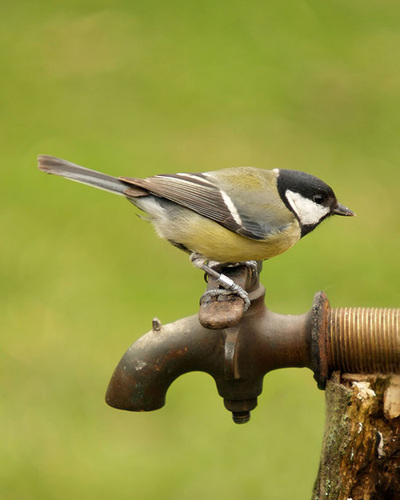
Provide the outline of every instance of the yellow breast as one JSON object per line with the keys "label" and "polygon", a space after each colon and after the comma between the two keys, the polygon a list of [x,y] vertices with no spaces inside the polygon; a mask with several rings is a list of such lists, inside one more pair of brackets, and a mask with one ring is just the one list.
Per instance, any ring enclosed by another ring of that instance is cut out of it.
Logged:
{"label": "yellow breast", "polygon": [[227,229],[215,222],[188,210],[186,216],[179,219],[179,223],[173,223],[168,226],[160,227],[154,219],[153,222],[160,236],[185,246],[189,251],[198,253],[211,260],[215,260],[219,262],[238,262],[252,260],[265,260],[285,252],[299,240],[301,235],[298,223],[296,219],[282,231],[270,234],[267,239],[263,241],[250,239],[237,234]]}

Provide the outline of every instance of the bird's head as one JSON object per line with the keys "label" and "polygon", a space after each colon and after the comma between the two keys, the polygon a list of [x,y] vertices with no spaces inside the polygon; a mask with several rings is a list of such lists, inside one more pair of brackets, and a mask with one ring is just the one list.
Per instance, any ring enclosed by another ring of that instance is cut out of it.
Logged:
{"label": "bird's head", "polygon": [[351,216],[355,216],[354,212],[338,202],[334,192],[331,187],[317,177],[300,171],[279,169],[278,176],[278,190],[281,197],[286,206],[292,211],[299,221],[301,228],[301,236],[307,234],[317,227],[323,220],[332,215]]}

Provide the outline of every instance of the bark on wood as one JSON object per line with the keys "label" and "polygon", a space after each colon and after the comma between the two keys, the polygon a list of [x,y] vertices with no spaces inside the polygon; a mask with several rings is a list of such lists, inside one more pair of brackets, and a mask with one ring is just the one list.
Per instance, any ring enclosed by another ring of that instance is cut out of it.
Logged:
{"label": "bark on wood", "polygon": [[335,372],[326,386],[326,425],[319,471],[312,496],[313,500],[391,500],[400,499],[400,377],[396,375],[370,375],[342,374]]}

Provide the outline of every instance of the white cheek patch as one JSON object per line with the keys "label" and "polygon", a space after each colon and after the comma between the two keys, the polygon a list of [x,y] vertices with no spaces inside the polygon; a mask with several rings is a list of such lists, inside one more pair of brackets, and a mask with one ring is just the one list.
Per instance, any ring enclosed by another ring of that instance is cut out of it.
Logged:
{"label": "white cheek patch", "polygon": [[316,203],[309,199],[304,197],[299,193],[288,190],[284,193],[294,212],[296,213],[302,225],[315,225],[330,212],[330,208],[323,205],[316,204]]}

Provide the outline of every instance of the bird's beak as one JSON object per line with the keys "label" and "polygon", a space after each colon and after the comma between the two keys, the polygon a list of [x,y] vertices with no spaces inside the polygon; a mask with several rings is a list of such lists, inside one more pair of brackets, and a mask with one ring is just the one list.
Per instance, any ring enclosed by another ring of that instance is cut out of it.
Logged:
{"label": "bird's beak", "polygon": [[332,212],[333,214],[343,216],[355,216],[356,214],[352,211],[343,205],[339,203],[333,208]]}

